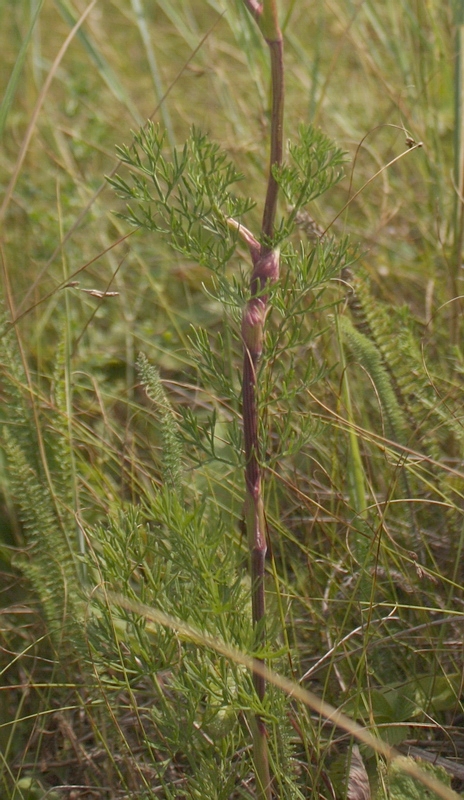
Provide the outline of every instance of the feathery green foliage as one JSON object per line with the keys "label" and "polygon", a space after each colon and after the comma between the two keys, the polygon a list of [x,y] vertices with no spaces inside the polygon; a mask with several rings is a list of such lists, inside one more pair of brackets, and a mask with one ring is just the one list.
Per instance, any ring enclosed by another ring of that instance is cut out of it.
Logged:
{"label": "feathery green foliage", "polygon": [[51,415],[39,412],[40,394],[27,378],[19,354],[15,350],[12,334],[4,334],[0,340],[3,381],[7,401],[2,421],[4,446],[8,461],[11,492],[17,503],[24,537],[24,548],[22,553],[15,556],[14,562],[29,578],[43,606],[55,644],[64,650],[74,647],[82,650],[84,644],[82,636],[83,609],[80,583],[78,577],[76,527],[73,518],[69,480],[71,472],[69,447],[63,447],[64,434],[61,422],[63,410],[58,408],[55,419],[59,421],[54,431],[50,433]]}
{"label": "feathery green foliage", "polygon": [[[431,800],[437,797],[434,793],[422,786],[420,782],[409,776],[404,774],[402,770],[404,763],[403,759],[397,759],[389,768],[384,777],[383,785],[379,790],[376,796],[376,800],[383,800],[388,798],[391,800]],[[429,773],[449,787],[450,785],[450,780],[449,776],[443,768],[424,761],[420,762],[421,769]],[[412,763],[412,758],[408,760]]]}
{"label": "feathery green foliage", "polygon": [[168,235],[171,246],[180,253],[215,271],[224,267],[232,256],[237,238],[227,224],[227,217],[240,218],[255,205],[251,200],[238,198],[231,193],[230,188],[243,178],[217,144],[210,142],[205,135],[194,129],[182,150],[174,149],[170,159],[163,155],[165,135],[150,123],[134,135],[134,145],[118,148],[117,152],[122,162],[133,168],[130,183],[118,175],[107,179],[120,196],[137,204],[128,206],[128,213],[122,216],[133,225]]}
{"label": "feathery green foliage", "polygon": [[395,395],[389,375],[385,367],[380,353],[374,342],[354,327],[346,316],[340,316],[340,323],[341,329],[357,361],[364,366],[372,378],[375,389],[378,393],[382,409],[385,414],[385,419],[387,436],[401,445],[407,443],[405,434],[406,424],[400,405]]}
{"label": "feathery green foliage", "polygon": [[208,501],[181,503],[178,493],[166,487],[153,494],[144,508],[130,509],[89,533],[91,552],[88,561],[89,572],[97,577],[101,590],[93,596],[93,609],[89,631],[91,653],[97,670],[101,673],[105,692],[112,706],[125,684],[134,688],[144,683],[152,698],[145,727],[148,731],[153,725],[162,748],[157,775],[163,786],[168,783],[165,773],[181,760],[184,764],[182,772],[185,789],[191,796],[201,798],[201,792],[209,791],[208,797],[228,798],[241,781],[249,777],[252,764],[248,748],[247,719],[259,709],[270,725],[271,747],[278,775],[286,776],[286,787],[281,797],[303,797],[290,780],[292,744],[289,736],[286,705],[279,694],[272,693],[264,707],[258,704],[248,672],[212,652],[179,638],[175,631],[150,626],[142,615],[120,608],[112,593],[157,609],[231,645],[253,652],[255,635],[251,628],[249,584],[243,573],[239,551],[230,547],[225,532],[225,523]]}
{"label": "feathery green foliage", "polygon": [[371,340],[377,353],[389,375],[389,381],[396,396],[397,411],[393,410],[395,403],[391,397],[388,401],[381,394],[385,379],[374,380],[378,386],[382,401],[389,415],[393,414],[391,431],[397,439],[401,429],[405,427],[405,419],[401,423],[398,414],[406,415],[409,423],[409,442],[413,447],[415,443],[436,458],[440,458],[444,448],[450,448],[449,436],[453,435],[460,447],[464,433],[459,414],[458,399],[451,388],[452,371],[447,374],[448,363],[452,368],[451,359],[437,364],[432,360],[427,364],[428,350],[421,351],[420,346],[427,346],[427,331],[414,322],[407,307],[393,310],[377,300],[369,288],[369,283],[364,273],[358,270],[355,276],[351,276],[352,295],[348,300],[354,323],[361,333]]}
{"label": "feathery green foliage", "polygon": [[163,444],[163,456],[162,460],[163,470],[162,476],[164,485],[174,491],[180,492],[181,488],[182,470],[181,460],[182,452],[178,429],[173,411],[162,385],[158,371],[150,365],[144,355],[140,353],[137,365],[144,386],[150,399],[155,403],[156,411],[160,418]]}

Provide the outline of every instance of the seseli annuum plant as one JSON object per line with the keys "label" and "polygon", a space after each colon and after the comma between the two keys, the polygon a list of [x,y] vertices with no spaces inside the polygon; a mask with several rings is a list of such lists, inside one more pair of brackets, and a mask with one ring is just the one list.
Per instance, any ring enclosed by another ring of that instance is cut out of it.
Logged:
{"label": "seseli annuum plant", "polygon": [[[127,218],[133,225],[168,237],[170,245],[188,259],[195,261],[212,271],[218,297],[229,313],[241,314],[240,339],[243,348],[242,403],[245,474],[245,495],[243,517],[249,548],[253,624],[256,634],[257,657],[261,659],[266,647],[265,564],[268,536],[263,496],[263,465],[264,447],[260,433],[260,385],[270,367],[269,354],[264,355],[266,319],[272,304],[279,305],[284,321],[282,327],[292,326],[294,330],[309,293],[315,290],[315,277],[309,271],[319,265],[318,285],[325,283],[346,264],[346,245],[340,247],[328,257],[322,244],[296,254],[290,247],[282,254],[283,266],[301,274],[293,283],[300,284],[298,294],[291,292],[291,309],[280,285],[281,247],[292,231],[299,211],[341,178],[342,152],[323,136],[310,128],[300,129],[300,142],[289,149],[290,163],[283,164],[284,79],[283,44],[275,2],[259,4],[250,1],[246,6],[254,17],[269,48],[272,80],[272,102],[270,132],[270,166],[261,229],[257,237],[245,227],[244,218],[256,203],[250,198],[242,198],[232,192],[238,182],[246,183],[244,176],[237,172],[225,153],[205,135],[194,130],[181,151],[175,150],[165,156],[165,135],[151,123],[136,134],[134,145],[117,150],[121,161],[135,170],[129,182],[118,175],[110,180],[118,194],[129,201]],[[272,781],[269,764],[265,713],[256,713],[252,722],[258,797],[271,799]],[[251,276],[247,292],[238,280],[236,252],[241,240],[246,245],[251,259]],[[253,683],[259,704],[264,704],[266,687],[262,673],[253,672]],[[275,224],[280,188],[291,210]],[[205,363],[212,362],[205,339]],[[276,347],[272,359],[281,357]],[[191,426],[190,434],[195,440],[196,431]],[[214,424],[210,428],[214,438]]]}

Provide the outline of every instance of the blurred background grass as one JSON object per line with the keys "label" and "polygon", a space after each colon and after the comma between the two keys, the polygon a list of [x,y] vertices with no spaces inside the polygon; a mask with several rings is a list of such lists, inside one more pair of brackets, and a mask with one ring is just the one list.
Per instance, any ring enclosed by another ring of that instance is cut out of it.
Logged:
{"label": "blurred background grass", "polygon": [[[6,319],[17,319],[16,334],[38,406],[57,411],[55,366],[63,362],[69,394],[66,422],[74,454],[74,511],[81,527],[94,525],[129,502],[144,501],[160,478],[160,432],[155,415],[138,384],[134,362],[140,349],[159,368],[174,407],[192,408],[200,415],[220,401],[226,420],[237,419],[237,409],[201,383],[189,337],[200,326],[214,336],[223,326],[223,309],[214,296],[211,273],[174,253],[160,240],[131,230],[113,213],[124,208],[104,180],[117,166],[115,145],[132,142],[132,133],[150,117],[166,128],[171,145],[181,145],[193,124],[221,143],[247,177],[242,190],[259,201],[246,224],[257,231],[264,197],[269,123],[269,69],[266,49],[239,1],[220,8],[212,2],[97,1],[57,64],[57,54],[87,4],[73,0],[5,0],[0,6],[0,107],[1,258]],[[462,222],[457,187],[461,187],[461,85],[458,56],[460,5],[442,2],[306,0],[281,8],[286,50],[286,138],[295,139],[299,123],[315,123],[349,154],[345,179],[309,210],[319,225],[339,235],[349,233],[359,245],[362,269],[372,283],[372,296],[394,311],[406,303],[417,326],[419,347],[424,346],[424,375],[430,360],[450,366],[449,393],[461,391],[463,369],[460,318]],[[316,664],[321,652],[353,628],[359,584],[344,586],[346,561],[351,557],[350,523],[353,513],[344,480],[350,453],[346,429],[337,416],[347,411],[336,369],[341,357],[329,309],[303,322],[303,331],[330,329],[310,350],[316,364],[330,367],[317,389],[317,402],[307,397],[297,411],[330,422],[330,439],[320,433],[298,459],[279,459],[277,438],[270,437],[268,511],[273,530],[279,576],[274,613],[289,618],[289,635],[302,654],[302,671]],[[391,569],[383,584],[386,613],[402,605],[399,640],[408,626],[422,626],[420,638],[393,652],[387,639],[373,667],[381,677],[386,651],[398,669],[444,682],[428,693],[435,698],[448,690],[445,712],[460,710],[454,682],[462,667],[453,631],[444,631],[438,644],[426,607],[463,612],[458,563],[462,539],[446,541],[446,519],[428,514],[430,536],[443,537],[444,556],[433,556],[431,572],[415,593],[414,559],[395,542],[408,524],[391,503],[397,476],[386,455],[371,445],[369,430],[381,435],[385,429],[369,376],[353,370],[351,389],[366,479],[381,527],[393,508],[393,539],[385,546]],[[6,575],[5,664],[11,685],[22,684],[11,654],[40,640],[40,613],[11,564],[11,550],[24,542],[4,457],[0,465],[2,558]],[[240,549],[241,465],[196,467],[192,454],[187,478],[199,496],[206,491],[232,521],[228,536]],[[342,689],[355,694],[351,712],[362,715],[366,675],[351,651],[341,648],[352,682],[327,657],[318,686],[333,700]],[[402,690],[395,686],[387,714],[383,697],[370,696],[371,713],[379,725],[405,725]],[[237,386],[241,348],[225,331],[224,361]],[[443,505],[459,513],[462,488],[458,472],[440,492]],[[17,757],[22,748],[10,730],[11,699],[4,708],[5,748]],[[284,418],[288,410],[279,397],[277,376],[271,416]],[[39,702],[54,704],[52,679]],[[452,446],[450,452],[459,468],[462,452]],[[408,151],[407,136],[424,146]],[[118,293],[103,298],[84,290]],[[27,610],[17,604],[26,590]],[[287,596],[295,601],[294,611],[287,611]],[[44,95],[40,95],[51,71],[53,77]]]}

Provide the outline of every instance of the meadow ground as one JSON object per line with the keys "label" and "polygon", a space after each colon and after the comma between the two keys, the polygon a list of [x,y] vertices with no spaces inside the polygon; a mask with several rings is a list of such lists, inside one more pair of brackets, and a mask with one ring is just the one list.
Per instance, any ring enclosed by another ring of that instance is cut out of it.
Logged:
{"label": "meadow ground", "polygon": [[[194,129],[206,135],[243,176],[234,191],[254,202],[242,220],[251,231],[259,232],[268,170],[270,79],[268,53],[257,28],[241,4],[126,0],[5,0],[0,5],[0,203],[2,292],[0,502],[1,615],[0,796],[7,798],[260,798],[253,771],[251,720],[257,712],[266,720],[275,797],[340,798],[346,796],[346,753],[354,732],[270,684],[264,706],[255,698],[244,654],[262,655],[272,669],[322,698],[385,742],[446,768],[438,777],[463,792],[462,669],[463,580],[462,269],[464,172],[462,49],[464,10],[459,2],[299,0],[281,9],[286,71],[285,159],[305,129],[320,131],[345,153],[340,181],[327,165],[330,141],[316,137],[309,147],[320,188],[281,244],[283,276],[273,292],[260,374],[260,431],[268,537],[266,646],[259,650],[251,622],[246,538],[243,533],[244,465],[241,434],[241,312],[248,295],[249,255],[238,241],[227,255],[217,246],[194,259],[200,228],[220,242],[213,213],[192,203],[201,180],[192,143],[182,245],[177,247],[167,197],[164,233],[154,231],[139,170],[117,160],[149,118],[164,132],[163,153],[170,164]],[[360,747],[374,793],[383,796],[425,797],[415,785],[392,789],[396,778],[372,748]],[[281,195],[277,225],[292,218],[291,202]],[[127,201],[143,225],[130,225]]]}

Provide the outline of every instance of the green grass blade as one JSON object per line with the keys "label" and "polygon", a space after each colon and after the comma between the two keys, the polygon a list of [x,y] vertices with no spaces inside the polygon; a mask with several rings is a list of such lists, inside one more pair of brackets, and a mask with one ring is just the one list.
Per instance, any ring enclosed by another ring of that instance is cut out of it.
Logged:
{"label": "green grass blade", "polygon": [[171,147],[175,147],[175,138],[171,118],[166,102],[162,103],[162,99],[166,93],[163,84],[151,38],[143,5],[142,0],[131,0],[132,6],[140,34],[145,50],[150,71],[155,89],[157,104],[161,104],[160,111],[164,126],[167,132],[169,143]]}
{"label": "green grass blade", "polygon": [[19,81],[26,56],[27,50],[32,37],[33,32],[43,4],[43,0],[39,0],[34,13],[27,33],[23,41],[14,66],[2,101],[0,105],[0,137],[2,136],[10,108],[14,98]]}
{"label": "green grass blade", "polygon": [[195,48],[198,42],[199,31],[195,20],[190,10],[185,3],[180,12],[177,8],[178,5],[166,0],[158,0],[158,5],[172,24],[177,32],[184,40],[188,44],[191,49]]}
{"label": "green grass blade", "polygon": [[[119,102],[121,102],[129,111],[136,122],[141,125],[143,121],[138,111],[131,101],[116,75],[102,54],[98,49],[91,37],[84,30],[79,29],[77,35],[91,59],[96,66],[103,80]],[[54,0],[57,7],[65,20],[71,27],[75,25],[78,16],[74,14],[66,0]]]}

